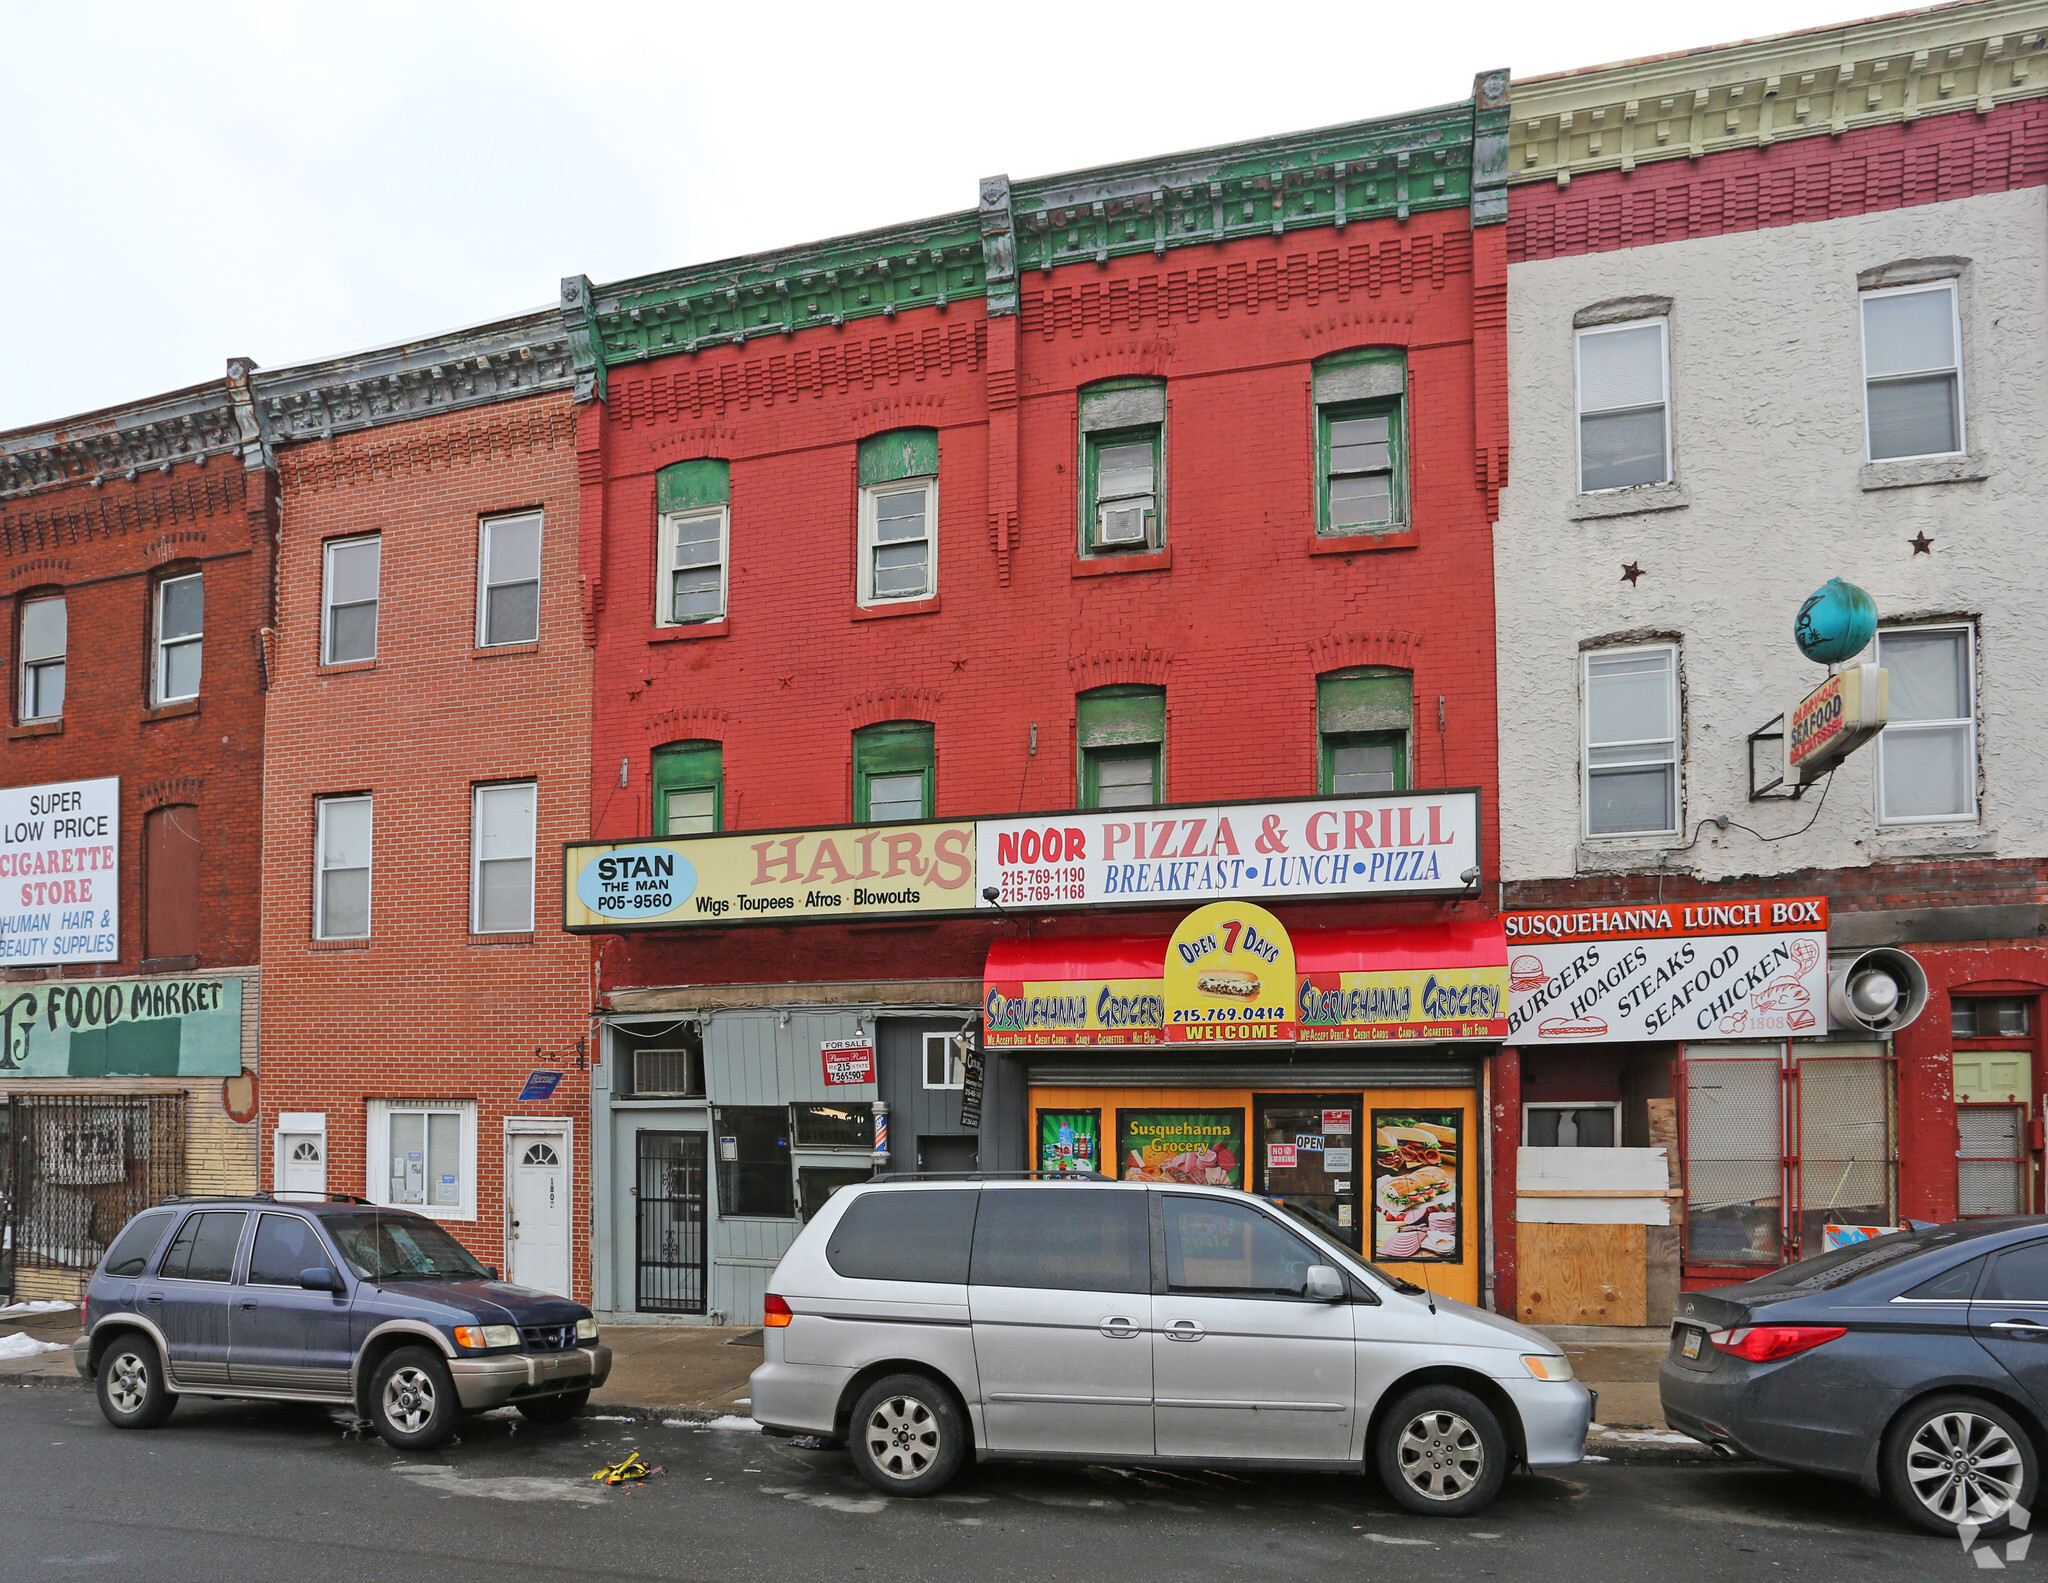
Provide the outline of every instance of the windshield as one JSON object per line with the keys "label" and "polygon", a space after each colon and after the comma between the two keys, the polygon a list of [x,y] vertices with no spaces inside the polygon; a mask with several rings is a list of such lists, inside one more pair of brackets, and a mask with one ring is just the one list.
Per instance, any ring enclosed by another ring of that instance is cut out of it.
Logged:
{"label": "windshield", "polygon": [[487,1270],[465,1249],[436,1223],[410,1214],[367,1211],[325,1217],[325,1224],[346,1261],[359,1278],[379,1282],[422,1281],[440,1279],[489,1279]]}
{"label": "windshield", "polygon": [[1958,1229],[1924,1233],[1898,1232],[1824,1252],[1790,1265],[1750,1282],[1751,1286],[1790,1293],[1832,1290],[1913,1255],[1938,1249],[1964,1235]]}
{"label": "windshield", "polygon": [[1365,1259],[1357,1252],[1329,1233],[1312,1210],[1304,1206],[1279,1200],[1268,1200],[1275,1203],[1297,1228],[1306,1231],[1314,1241],[1340,1257],[1339,1269],[1346,1263],[1364,1268],[1396,1291],[1408,1294],[1422,1294],[1424,1288],[1388,1271]]}

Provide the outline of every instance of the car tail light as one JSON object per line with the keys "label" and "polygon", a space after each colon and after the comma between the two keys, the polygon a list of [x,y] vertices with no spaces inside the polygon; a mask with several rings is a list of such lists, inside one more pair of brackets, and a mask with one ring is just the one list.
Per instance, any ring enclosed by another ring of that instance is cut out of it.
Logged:
{"label": "car tail light", "polygon": [[764,1299],[764,1324],[768,1327],[778,1328],[789,1326],[793,1317],[793,1312],[784,1298],[770,1292]]}
{"label": "car tail light", "polygon": [[80,1323],[81,1330],[90,1330],[89,1309],[89,1299],[85,1294],[81,1294],[79,1303]]}
{"label": "car tail light", "polygon": [[1764,1325],[1711,1332],[1710,1339],[1717,1350],[1754,1362],[1776,1361],[1814,1348],[1847,1334],[1844,1326]]}

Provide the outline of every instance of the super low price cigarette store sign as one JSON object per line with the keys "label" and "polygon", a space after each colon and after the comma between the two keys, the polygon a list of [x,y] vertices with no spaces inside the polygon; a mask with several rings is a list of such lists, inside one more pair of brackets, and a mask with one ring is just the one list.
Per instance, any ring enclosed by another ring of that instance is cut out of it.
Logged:
{"label": "super low price cigarette store sign", "polygon": [[1604,1042],[1787,1038],[1822,1034],[1827,1026],[1827,900],[1822,896],[1510,913],[1502,915],[1509,956],[1509,1043],[1554,1045]]}

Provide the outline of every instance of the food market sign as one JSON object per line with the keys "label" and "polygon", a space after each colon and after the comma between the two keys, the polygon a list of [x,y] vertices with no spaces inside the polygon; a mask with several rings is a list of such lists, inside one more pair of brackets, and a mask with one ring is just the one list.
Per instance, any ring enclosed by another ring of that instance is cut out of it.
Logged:
{"label": "food market sign", "polygon": [[0,966],[32,966],[117,960],[120,954],[118,901],[120,780],[113,777],[0,790]]}
{"label": "food market sign", "polygon": [[1502,915],[1509,956],[1510,1007],[1506,1042],[1519,1045],[1801,1037],[1826,1032],[1827,972],[1827,900],[1822,896],[1743,901],[1632,905],[1571,911],[1518,911]]}
{"label": "food market sign", "polygon": [[242,980],[238,977],[209,978],[185,977],[135,980],[76,979],[0,987],[0,1077],[70,1078],[235,1076],[241,1073]]}
{"label": "food market sign", "polygon": [[1470,790],[1262,803],[1083,812],[978,822],[976,898],[993,886],[1003,907],[1044,909],[1111,904],[1197,903],[1210,900],[1356,898],[1461,893],[1470,887],[1462,875],[1479,864],[1479,793]]}

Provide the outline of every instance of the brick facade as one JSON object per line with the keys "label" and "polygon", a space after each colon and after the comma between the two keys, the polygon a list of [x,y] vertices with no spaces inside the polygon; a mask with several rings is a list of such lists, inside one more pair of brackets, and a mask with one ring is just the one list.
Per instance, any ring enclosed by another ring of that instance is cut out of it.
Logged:
{"label": "brick facade", "polygon": [[[279,451],[282,527],[262,889],[264,936],[276,970],[266,993],[266,1044],[273,1053],[261,1124],[268,1139],[285,1111],[326,1115],[329,1190],[364,1193],[370,1099],[474,1100],[477,1110],[474,1215],[449,1227],[485,1263],[510,1264],[504,1180],[508,1118],[568,1118],[574,1123],[570,1238],[574,1290],[588,1292],[587,988],[589,947],[559,931],[560,843],[585,834],[589,777],[589,661],[578,608],[574,417],[566,394],[542,394],[374,427]],[[476,783],[530,778],[538,783],[533,933],[524,936],[470,935],[471,790]],[[313,940],[314,799],[337,792],[369,792],[375,797],[371,929],[368,941]],[[479,522],[484,515],[527,508],[544,512],[539,642],[488,650],[477,647]],[[383,535],[376,660],[333,668],[320,665],[323,543],[366,531]],[[515,1103],[528,1072],[541,1067],[567,1074],[550,1101]]]}

